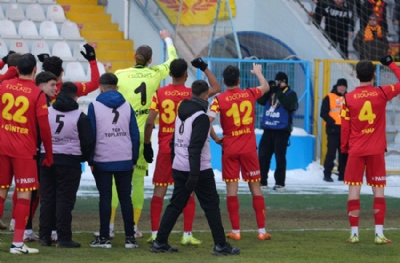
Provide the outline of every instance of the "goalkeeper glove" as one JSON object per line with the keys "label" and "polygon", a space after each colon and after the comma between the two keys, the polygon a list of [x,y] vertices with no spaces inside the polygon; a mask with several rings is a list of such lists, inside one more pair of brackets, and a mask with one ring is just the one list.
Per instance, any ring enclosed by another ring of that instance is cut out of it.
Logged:
{"label": "goalkeeper glove", "polygon": [[50,57],[50,55],[46,53],[44,53],[37,55],[37,56],[40,62],[44,62],[44,60]]}
{"label": "goalkeeper glove", "polygon": [[202,58],[199,57],[191,61],[192,66],[195,66],[193,67],[198,68],[204,72],[207,69],[208,65],[208,64],[203,61]]}
{"label": "goalkeeper glove", "polygon": [[389,66],[393,61],[393,59],[391,55],[387,55],[383,57],[380,60],[381,64],[386,65],[384,66]]}
{"label": "goalkeeper glove", "polygon": [[85,59],[89,61],[96,60],[96,57],[94,48],[88,44],[85,44],[83,47],[85,48],[86,54],[82,51],[80,52]]}
{"label": "goalkeeper glove", "polygon": [[147,163],[152,163],[153,161],[153,155],[154,155],[151,143],[144,143],[144,149],[143,154],[145,159]]}

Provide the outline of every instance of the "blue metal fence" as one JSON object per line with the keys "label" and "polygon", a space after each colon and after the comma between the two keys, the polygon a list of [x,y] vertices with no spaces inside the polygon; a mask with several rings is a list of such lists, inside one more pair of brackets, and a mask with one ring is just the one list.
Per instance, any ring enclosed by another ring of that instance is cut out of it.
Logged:
{"label": "blue metal fence", "polygon": [[[251,72],[253,62],[254,63],[261,64],[263,69],[263,73],[267,80],[274,80],[275,75],[280,71],[285,72],[288,76],[289,86],[297,93],[299,100],[299,107],[295,114],[293,121],[295,127],[303,128],[307,133],[311,134],[313,125],[313,100],[311,88],[311,64],[309,61],[295,60],[259,60],[237,59],[213,58],[203,58],[209,64],[209,68],[219,81],[224,92],[226,88],[223,84],[222,73],[226,66],[231,65],[239,67],[241,74],[241,88],[255,87],[259,85],[258,79]],[[256,109],[256,128],[260,128],[261,118],[263,110],[263,106],[257,104]],[[197,79],[206,79],[204,74],[199,69],[197,72]]]}

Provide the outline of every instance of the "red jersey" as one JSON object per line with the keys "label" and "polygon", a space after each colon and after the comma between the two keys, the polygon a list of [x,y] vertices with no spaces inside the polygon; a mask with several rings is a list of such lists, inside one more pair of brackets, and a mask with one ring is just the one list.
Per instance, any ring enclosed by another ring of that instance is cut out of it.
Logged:
{"label": "red jersey", "polygon": [[400,83],[396,83],[398,84],[379,87],[369,86],[360,86],[345,95],[345,101],[342,106],[341,116],[343,116],[341,130],[341,151],[347,151],[352,156],[364,156],[384,153],[387,146],[386,137],[386,103],[400,93]]}
{"label": "red jersey", "polygon": [[41,116],[48,115],[48,111],[45,94],[36,86],[33,80],[28,80],[17,78],[4,81],[0,86],[0,110],[2,114],[0,121],[0,154],[21,159],[31,159],[37,154],[37,117]]}
{"label": "red jersey", "polygon": [[[99,86],[99,80],[100,76],[96,60],[93,60],[88,63],[90,63],[91,75],[91,81],[89,82],[74,82],[74,83],[77,87],[78,90],[77,95],[79,97],[84,96],[91,92],[96,90]],[[63,83],[61,82],[60,82],[56,84],[57,90],[55,94],[55,97],[50,98],[50,102],[51,100],[53,102],[60,91],[61,87]]]}
{"label": "red jersey", "polygon": [[239,88],[233,88],[235,89],[230,89],[216,96],[213,101],[208,115],[214,118],[220,113],[220,121],[224,136],[222,148],[225,154],[239,154],[252,152],[257,150],[256,139],[254,131],[255,111],[255,101],[262,96],[261,90],[257,88],[250,88],[243,90]]}
{"label": "red jersey", "polygon": [[171,151],[169,143],[172,140],[178,108],[181,102],[185,99],[191,99],[192,90],[188,88],[183,85],[175,85],[171,84],[161,88],[154,93],[150,107],[150,110],[154,110],[159,112],[159,131],[158,135],[159,151],[161,153],[170,153]]}

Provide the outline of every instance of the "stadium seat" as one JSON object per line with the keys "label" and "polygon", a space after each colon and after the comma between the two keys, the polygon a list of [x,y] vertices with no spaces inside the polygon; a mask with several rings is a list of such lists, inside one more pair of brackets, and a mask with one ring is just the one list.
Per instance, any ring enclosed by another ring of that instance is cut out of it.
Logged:
{"label": "stadium seat", "polygon": [[10,20],[17,21],[25,20],[25,16],[24,11],[21,5],[17,4],[18,3],[14,3],[9,5],[8,5],[6,9],[6,17],[10,19]]}
{"label": "stadium seat", "polygon": [[50,4],[57,3],[53,0],[38,0],[38,3],[43,4]]}
{"label": "stadium seat", "polygon": [[42,39],[42,38],[38,33],[35,23],[29,20],[24,20],[20,22],[18,29],[18,36],[19,34],[22,38],[29,39]]}
{"label": "stadium seat", "polygon": [[[99,69],[99,74],[100,76],[105,73],[106,73],[105,67],[104,67],[103,63],[102,63],[98,61],[97,60],[98,71]],[[91,74],[91,68],[89,63],[87,71],[87,76],[90,80]]]}
{"label": "stadium seat", "polygon": [[15,25],[13,21],[7,19],[4,19],[0,20],[0,29],[1,27],[0,33],[2,38],[20,38],[20,37],[17,33]]}
{"label": "stadium seat", "polygon": [[6,73],[8,69],[8,65],[6,65],[8,64],[4,65],[3,69],[0,70],[0,75],[2,75]]}
{"label": "stadium seat", "polygon": [[28,53],[30,52],[28,46],[28,44],[23,40],[12,40],[10,43],[9,50],[12,50],[19,53],[23,54]]}
{"label": "stadium seat", "polygon": [[9,51],[9,50],[5,42],[1,39],[0,40],[0,56],[1,58],[7,55]]}
{"label": "stadium seat", "polygon": [[45,39],[62,39],[62,37],[60,37],[56,24],[52,21],[49,21],[45,20],[47,21],[42,21],[40,25],[40,35]]}
{"label": "stadium seat", "polygon": [[5,18],[3,10],[1,4],[0,6],[0,19],[4,19]]}
{"label": "stadium seat", "polygon": [[57,22],[64,22],[66,19],[63,8],[59,5],[51,5],[47,7],[47,13],[46,11],[47,19]]}
{"label": "stadium seat", "polygon": [[18,3],[23,3],[28,4],[33,3],[37,3],[37,1],[35,0],[17,0]]}
{"label": "stadium seat", "polygon": [[79,80],[83,81],[88,80],[83,67],[81,63],[76,61],[72,62],[69,62],[66,67],[65,70],[65,78],[70,79],[74,81],[79,81]]}
{"label": "stadium seat", "polygon": [[45,17],[44,11],[41,5],[39,4],[31,4],[27,6],[26,13],[26,18],[31,20],[34,21],[41,21],[39,22],[46,20],[46,15]]}
{"label": "stadium seat", "polygon": [[37,41],[35,41],[32,43],[31,52],[35,56],[39,54],[46,53],[50,55],[51,55],[50,49],[48,45],[45,41],[41,40]]}
{"label": "stadium seat", "polygon": [[63,41],[58,41],[54,43],[52,50],[52,55],[60,57],[63,61],[76,61],[76,60],[72,55],[71,49],[67,43]]}
{"label": "stadium seat", "polygon": [[62,24],[60,32],[61,36],[67,40],[83,40],[85,39],[81,37],[77,24],[68,20],[67,20]]}
{"label": "stadium seat", "polygon": [[82,55],[80,52],[81,51],[85,51],[84,47],[83,49],[84,42],[80,43],[76,43],[74,46],[73,53],[74,58],[75,58],[79,61],[87,61]]}
{"label": "stadium seat", "polygon": [[15,0],[0,0],[0,3],[14,3],[17,1]]}

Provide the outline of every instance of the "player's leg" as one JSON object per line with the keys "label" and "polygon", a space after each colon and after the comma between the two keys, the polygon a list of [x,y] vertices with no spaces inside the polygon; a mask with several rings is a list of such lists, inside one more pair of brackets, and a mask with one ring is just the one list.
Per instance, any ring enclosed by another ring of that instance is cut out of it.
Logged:
{"label": "player's leg", "polygon": [[79,248],[81,244],[72,240],[72,211],[74,207],[76,200],[76,195],[79,187],[81,176],[81,170],[80,166],[78,167],[61,166],[53,165],[55,168],[55,172],[57,180],[56,193],[56,208],[57,228],[58,238],[57,243],[57,247],[62,248]]}
{"label": "player's leg", "polygon": [[384,194],[384,189],[386,185],[386,172],[384,154],[377,154],[379,155],[368,156],[367,163],[366,173],[367,179],[367,184],[371,186],[373,191],[374,197],[373,208],[374,212],[375,226],[375,244],[387,244],[392,242],[384,236],[383,229],[386,210],[386,202]]}
{"label": "player's leg", "polygon": [[250,190],[252,194],[252,202],[253,208],[255,212],[258,229],[258,240],[267,240],[271,239],[271,235],[267,233],[265,228],[266,210],[265,205],[264,198],[262,194],[259,182],[260,178],[260,174],[259,163],[255,160],[257,160],[257,154],[255,150],[253,153],[241,154],[240,157],[241,169],[243,181],[247,182]]}
{"label": "player's leg", "polygon": [[10,249],[10,253],[15,254],[20,254],[39,253],[38,249],[28,248],[23,242],[23,238],[26,225],[26,219],[29,215],[30,207],[31,191],[38,189],[38,185],[36,161],[32,159],[33,160],[11,158],[12,165],[14,172],[16,185],[17,195],[17,202],[15,206],[15,226],[13,242]]}
{"label": "player's leg", "polygon": [[365,165],[365,158],[356,156],[356,157],[349,156],[344,178],[345,184],[349,184],[349,191],[347,205],[348,217],[351,229],[351,235],[347,242],[352,243],[359,243],[359,230],[358,232],[360,209],[360,196],[361,186],[363,181],[363,177]]}
{"label": "player's leg", "polygon": [[174,188],[170,203],[167,207],[165,211],[161,220],[160,227],[155,240],[153,243],[151,250],[153,252],[162,252],[166,251],[171,252],[177,252],[177,249],[171,248],[168,244],[168,238],[175,224],[177,219],[184,209],[191,194],[191,192],[187,190],[185,186],[187,179],[189,175],[189,172],[185,172],[174,170]]}
{"label": "player's leg", "polygon": [[276,190],[284,190],[285,188],[286,170],[286,155],[289,137],[291,133],[284,131],[274,131],[275,134],[273,143],[274,145],[274,150],[276,162],[276,169],[274,175],[276,184],[275,185],[273,189]]}
{"label": "player's leg", "polygon": [[100,235],[94,240],[90,243],[90,247],[107,248],[111,248],[112,246],[110,241],[109,230],[109,222],[111,214],[112,185],[112,180],[113,174],[112,172],[104,171],[100,170],[95,167],[93,173],[96,183],[97,188],[99,192],[100,201],[99,202],[100,231]]}
{"label": "player's leg", "polygon": [[40,245],[44,246],[51,246],[52,239],[51,238],[53,227],[54,222],[53,222],[56,212],[56,177],[54,169],[54,166],[50,167],[43,166],[40,170],[41,193],[40,204],[39,230]]}
{"label": "player's leg", "polygon": [[261,175],[261,179],[260,183],[261,187],[267,187],[268,183],[267,178],[268,180],[268,175],[270,167],[271,160],[273,153],[273,144],[269,143],[271,142],[271,132],[265,129],[259,144],[258,155],[260,169]]}
{"label": "player's leg", "polygon": [[240,166],[239,159],[238,155],[234,154],[229,155],[223,154],[222,157],[222,177],[226,184],[227,197],[226,198],[226,204],[232,228],[232,232],[225,235],[229,238],[236,240],[240,240],[241,237],[240,232],[239,202],[237,194],[238,190],[238,182],[240,178],[239,174],[240,172]]}
{"label": "player's leg", "polygon": [[9,226],[9,231],[12,232],[14,231],[15,225],[15,205],[17,201],[17,192],[14,187],[14,189],[12,197],[12,209],[11,218]]}
{"label": "player's leg", "polygon": [[4,204],[8,194],[9,188],[11,186],[13,173],[11,164],[8,157],[0,155],[0,168],[1,166],[0,173],[0,215],[1,217],[4,211]]}
{"label": "player's leg", "polygon": [[39,204],[39,191],[37,190],[33,190],[32,192],[30,208],[30,212],[28,220],[26,224],[26,228],[24,234],[24,242],[31,241],[37,241],[39,240],[39,236],[38,236],[33,232],[32,221],[34,217],[36,210]]}
{"label": "player's leg", "polygon": [[194,193],[192,193],[184,209],[183,208],[184,224],[184,233],[181,240],[181,244],[184,245],[199,245],[203,242],[193,237],[192,231],[196,208],[196,203],[194,195]]}
{"label": "player's leg", "polygon": [[167,153],[161,153],[159,152],[157,156],[156,161],[154,173],[152,182],[154,186],[153,195],[150,205],[150,215],[152,235],[147,241],[147,242],[151,243],[155,238],[159,229],[160,222],[163,205],[163,201],[167,191],[167,187],[173,184],[172,172],[171,155]]}
{"label": "player's leg", "polygon": [[123,171],[114,173],[115,184],[117,189],[118,197],[120,201],[121,205],[121,210],[124,223],[125,239],[125,248],[137,248],[138,245],[134,236],[133,208],[131,198],[132,188],[131,184],[133,171],[132,170],[128,171]]}
{"label": "player's leg", "polygon": [[138,230],[138,226],[143,207],[144,201],[144,177],[146,176],[148,168],[148,164],[144,158],[143,151],[144,140],[144,136],[141,132],[140,138],[140,142],[139,155],[137,162],[136,168],[133,172],[132,183],[132,195],[131,195],[134,212],[134,216],[135,228],[135,237],[140,238],[144,235]]}

